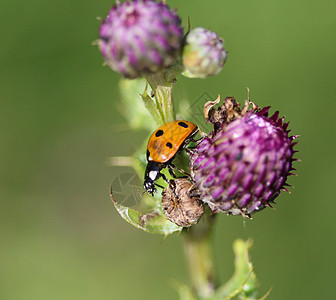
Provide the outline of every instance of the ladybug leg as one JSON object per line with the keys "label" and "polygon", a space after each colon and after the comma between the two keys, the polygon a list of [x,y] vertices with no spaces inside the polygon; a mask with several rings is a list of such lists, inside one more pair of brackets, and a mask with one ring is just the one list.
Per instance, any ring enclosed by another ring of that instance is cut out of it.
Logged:
{"label": "ladybug leg", "polygon": [[193,154],[194,152],[194,148],[186,148],[184,149],[185,151],[189,156]]}
{"label": "ladybug leg", "polygon": [[[172,180],[168,180],[166,176],[165,175],[160,173],[161,177],[166,181],[171,188],[176,198],[178,198],[178,197],[175,193],[175,182]],[[159,187],[164,191],[165,188],[164,187],[160,185],[155,183],[155,185]],[[176,178],[176,177],[177,176],[173,177]]]}
{"label": "ladybug leg", "polygon": [[175,190],[176,186],[176,184],[174,180],[170,180],[169,182],[169,186],[173,189],[171,190]]}
{"label": "ladybug leg", "polygon": [[[171,176],[175,179],[177,178],[177,177],[174,171],[174,168],[181,172],[181,173],[186,174],[183,170],[179,169],[174,165],[170,163],[168,166],[168,169]],[[175,193],[176,185],[174,180],[170,180],[169,184],[176,198],[179,199],[178,195]],[[181,176],[183,177],[178,177],[181,178],[188,178],[188,176]]]}
{"label": "ladybug leg", "polygon": [[202,129],[198,128],[199,134],[200,132],[201,138],[207,137],[206,136],[208,135],[204,132],[200,130]]}
{"label": "ladybug leg", "polygon": [[175,192],[176,188],[176,184],[174,180],[170,180],[169,182],[169,186],[173,192],[173,193],[177,200],[178,199],[180,198],[178,196]]}
{"label": "ladybug leg", "polygon": [[162,178],[165,182],[169,184],[169,181],[165,175],[166,174],[160,173],[159,172],[160,176],[161,178],[162,176]]}
{"label": "ladybug leg", "polygon": [[156,183],[155,182],[155,186],[156,186],[162,189],[163,191],[164,187]]}
{"label": "ladybug leg", "polygon": [[170,166],[171,168],[176,170],[185,175],[186,175],[187,178],[191,177],[190,176],[190,174],[185,171],[184,170],[179,168],[172,164]]}
{"label": "ladybug leg", "polygon": [[171,176],[175,179],[177,178],[177,177],[174,171],[173,167],[174,166],[170,164],[169,166],[168,164],[168,170]]}
{"label": "ladybug leg", "polygon": [[200,141],[209,135],[205,133],[202,133],[201,136],[201,138],[196,139],[192,138],[191,137],[190,142],[196,143]]}

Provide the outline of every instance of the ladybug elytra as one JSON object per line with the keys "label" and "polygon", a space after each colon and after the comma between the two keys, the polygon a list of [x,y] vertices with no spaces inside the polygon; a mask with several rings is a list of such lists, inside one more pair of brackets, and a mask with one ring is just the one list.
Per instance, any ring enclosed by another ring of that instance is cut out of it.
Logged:
{"label": "ladybug elytra", "polygon": [[159,172],[165,167],[168,167],[170,174],[174,177],[176,177],[172,168],[176,168],[172,163],[172,161],[178,152],[182,150],[191,140],[193,135],[197,134],[198,127],[191,122],[183,120],[178,120],[176,121],[168,122],[159,127],[151,136],[148,142],[147,149],[147,164],[144,181],[144,187],[147,192],[152,195],[156,191],[155,182],[158,178],[162,177],[167,183],[168,181],[165,175]]}

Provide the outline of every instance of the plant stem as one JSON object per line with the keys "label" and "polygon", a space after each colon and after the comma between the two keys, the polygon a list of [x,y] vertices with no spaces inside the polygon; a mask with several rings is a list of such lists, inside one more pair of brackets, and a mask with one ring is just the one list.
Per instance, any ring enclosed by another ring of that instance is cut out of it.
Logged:
{"label": "plant stem", "polygon": [[174,83],[174,80],[168,81],[165,75],[165,71],[161,72],[147,75],[146,78],[152,89],[154,93],[158,109],[162,115],[164,123],[169,122],[175,120],[175,115],[173,105],[172,95],[172,91]]}
{"label": "plant stem", "polygon": [[146,75],[145,77],[147,81],[150,85],[154,93],[158,110],[159,110],[165,123],[175,120],[175,115],[173,103],[173,88],[176,81],[176,76],[184,70],[180,60],[177,60],[174,64],[167,69],[157,73],[151,74]]}
{"label": "plant stem", "polygon": [[162,116],[162,110],[160,110],[157,106],[155,102],[147,93],[147,86],[148,84],[146,82],[146,86],[144,91],[141,97],[145,106],[147,110],[150,114],[154,120],[156,124],[156,128],[160,127],[161,125],[165,123]]}
{"label": "plant stem", "polygon": [[210,297],[214,295],[215,289],[212,252],[211,245],[211,236],[214,220],[214,215],[211,214],[210,211],[206,211],[199,224],[193,226],[188,230],[184,231],[184,249],[187,262],[193,287],[199,297]]}

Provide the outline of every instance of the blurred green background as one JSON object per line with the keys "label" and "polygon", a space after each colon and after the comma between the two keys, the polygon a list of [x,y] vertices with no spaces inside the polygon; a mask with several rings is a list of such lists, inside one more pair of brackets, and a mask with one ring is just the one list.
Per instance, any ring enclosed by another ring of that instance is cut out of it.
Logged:
{"label": "blurred green background", "polygon": [[[174,299],[178,296],[170,285],[171,278],[189,283],[180,238],[173,234],[162,244],[162,237],[148,234],[137,230],[120,218],[109,199],[109,189],[112,179],[127,169],[109,167],[105,164],[106,156],[129,155],[142,145],[147,133],[130,131],[118,110],[119,100],[117,85],[120,76],[102,65],[102,58],[97,48],[91,45],[98,35],[99,22],[96,17],[106,15],[112,3],[105,1],[10,1],[2,0],[0,4],[1,36],[0,59],[0,197],[1,201],[0,222],[1,241],[0,250],[0,300],[43,299]],[[284,193],[277,200],[276,210],[266,209],[251,221],[223,215],[219,216],[214,239],[217,276],[223,281],[229,278],[233,270],[232,241],[238,237],[255,239],[252,256],[260,282],[260,296],[273,286],[269,299],[334,299],[336,230],[335,167],[335,136],[334,113],[336,106],[335,96],[336,2],[331,0],[312,1],[296,0],[242,0],[238,1],[166,0],[171,7],[177,8],[185,26],[189,15],[193,27],[202,26],[217,32],[224,38],[229,55],[225,68],[219,76],[204,80],[179,78],[174,98],[188,98],[191,104],[205,92],[211,95],[234,96],[241,101],[247,98],[246,87],[251,89],[251,98],[261,106],[271,105],[273,110],[279,110],[291,123],[292,132],[300,135],[297,157],[303,161],[296,164],[299,176],[290,178],[290,183],[296,186],[291,195]]]}

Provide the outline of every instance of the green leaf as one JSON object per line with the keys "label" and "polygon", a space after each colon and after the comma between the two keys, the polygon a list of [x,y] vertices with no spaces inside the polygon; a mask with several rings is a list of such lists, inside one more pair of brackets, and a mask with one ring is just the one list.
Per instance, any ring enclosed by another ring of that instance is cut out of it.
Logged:
{"label": "green leaf", "polygon": [[148,214],[144,214],[136,210],[122,205],[117,203],[114,198],[111,190],[111,198],[114,205],[120,215],[124,219],[129,223],[137,228],[141,229],[149,233],[157,234],[161,234],[166,236],[175,232],[180,232],[183,228],[176,225],[166,219],[162,212],[158,208],[158,210]]}
{"label": "green leaf", "polygon": [[240,240],[242,239],[238,239],[233,243],[233,248],[235,256],[235,270],[233,275],[229,281],[222,286],[217,289],[216,296],[217,298],[226,300],[235,299],[251,300],[256,299],[257,278],[255,273],[254,268],[250,260],[249,251],[253,244],[253,241],[250,239],[246,241]]}
{"label": "green leaf", "polygon": [[[131,80],[122,78],[119,82],[119,90],[121,98],[121,105],[119,109],[121,114],[126,118],[127,122],[131,129],[145,129],[151,132],[155,130],[158,126],[157,125],[162,123],[162,119],[160,115],[157,117],[158,111],[156,107],[155,101],[148,96],[145,101],[143,98],[144,94],[141,94],[144,90],[147,91],[145,79],[137,79]],[[151,114],[156,123],[156,124],[151,121]],[[157,122],[156,118],[160,118]],[[152,114],[154,111],[154,117]]]}

